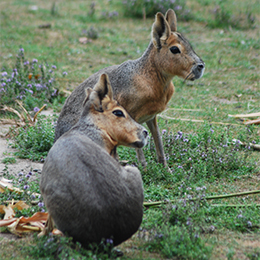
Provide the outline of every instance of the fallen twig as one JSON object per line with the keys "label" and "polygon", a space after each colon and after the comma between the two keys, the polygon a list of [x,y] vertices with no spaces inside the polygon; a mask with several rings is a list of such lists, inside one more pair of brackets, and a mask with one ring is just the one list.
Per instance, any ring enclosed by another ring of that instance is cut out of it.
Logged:
{"label": "fallen twig", "polygon": [[[204,123],[208,121],[204,120],[193,119],[179,118],[175,118],[160,114],[159,115],[160,117],[164,119],[177,120],[186,121],[200,123]],[[209,122],[210,124],[225,125],[229,125],[240,126],[240,124],[235,124],[220,122]]]}
{"label": "fallen twig", "polygon": [[17,115],[20,119],[20,120],[25,121],[25,117],[16,110],[10,107],[6,106],[3,106],[5,107],[1,110],[6,111],[8,111],[13,113]]}
{"label": "fallen twig", "polygon": [[[33,122],[30,115],[27,110],[23,107],[22,102],[18,100],[15,100],[25,113],[27,117],[27,118],[31,125],[32,124],[33,126]],[[24,120],[25,122],[25,119]]]}
{"label": "fallen twig", "polygon": [[257,119],[244,122],[245,125],[258,124],[260,124],[260,118]]}
{"label": "fallen twig", "polygon": [[[256,194],[260,193],[260,190],[255,190],[253,191],[248,191],[244,192],[236,193],[221,195],[216,195],[204,197],[203,199],[207,200],[218,199],[234,197],[249,195]],[[144,201],[143,206],[148,207],[158,206],[162,204],[166,204],[170,202],[175,204],[176,200],[170,200],[168,201],[163,201],[149,202],[145,202]],[[192,201],[196,199],[194,199],[186,199]]]}
{"label": "fallen twig", "polygon": [[230,114],[227,116],[231,117],[240,118],[255,117],[259,117],[260,116],[260,112],[255,112],[257,113],[242,114],[230,115]]}
{"label": "fallen twig", "polygon": [[241,145],[246,146],[247,145],[251,147],[256,150],[260,150],[260,144],[256,144],[250,143],[241,142],[241,141],[237,139],[233,139],[233,142],[239,143]]}
{"label": "fallen twig", "polygon": [[260,204],[211,204],[212,207],[251,207],[255,206],[256,207],[260,207]]}

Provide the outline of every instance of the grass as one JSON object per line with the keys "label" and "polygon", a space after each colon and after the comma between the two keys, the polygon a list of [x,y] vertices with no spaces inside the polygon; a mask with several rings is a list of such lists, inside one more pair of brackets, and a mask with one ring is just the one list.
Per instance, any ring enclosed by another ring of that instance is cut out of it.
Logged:
{"label": "grass", "polygon": [[[189,21],[179,21],[178,28],[190,41],[198,54],[206,63],[205,75],[198,81],[184,83],[182,79],[174,78],[175,92],[166,110],[158,118],[169,166],[172,172],[166,170],[157,164],[154,146],[151,139],[144,151],[149,165],[145,171],[138,164],[134,150],[122,147],[118,150],[120,157],[132,164],[138,165],[142,173],[145,191],[145,201],[173,200],[177,202],[145,209],[143,221],[140,230],[129,240],[119,246],[124,253],[123,259],[260,259],[259,242],[260,237],[259,208],[259,195],[251,195],[211,201],[193,201],[189,200],[212,195],[232,193],[259,189],[259,152],[233,143],[234,138],[247,143],[252,142],[260,143],[259,126],[245,126],[238,120],[227,115],[259,112],[260,95],[259,88],[259,53],[260,46],[258,29],[259,15],[256,1],[247,2],[243,1],[218,1],[198,0],[193,2],[187,1],[185,7],[192,11]],[[1,3],[1,38],[0,65],[1,73],[7,70],[11,72],[15,65],[17,52],[22,47],[27,59],[56,66],[57,73],[53,87],[59,89],[59,96],[47,104],[58,112],[65,100],[66,91],[71,91],[81,82],[99,69],[131,59],[139,58],[148,45],[153,18],[141,19],[125,16],[124,7],[119,0],[97,0],[92,10],[88,2],[70,1],[43,3],[39,1],[19,1],[14,0]],[[17,259],[85,259],[106,259],[109,255],[84,250],[78,245],[73,245],[68,238],[46,238],[38,239],[35,235],[18,240],[1,240],[0,246],[3,259],[9,259],[13,256]],[[12,135],[12,139],[18,149],[17,156],[36,160],[44,160],[53,139],[53,118],[40,119],[37,126],[21,129]],[[15,163],[15,157],[6,157],[3,162],[7,165],[2,176],[13,180],[14,184],[25,191],[22,195],[11,193],[0,194],[0,201],[24,199],[29,203],[33,200],[38,202],[28,210],[17,212],[17,216],[30,216],[36,211],[47,210],[39,197],[32,197],[26,193],[39,192],[39,173],[21,171],[14,175],[9,174],[8,164]],[[86,37],[92,40],[85,45],[79,42],[79,37]],[[37,102],[27,108],[43,105],[44,100],[41,96]],[[188,122],[181,119],[200,119],[205,123]],[[249,207],[227,207],[231,204],[254,205]],[[50,29],[39,29],[43,24],[51,24]],[[11,115],[1,111],[0,117],[7,118]],[[63,71],[69,72],[66,77],[61,76]],[[17,108],[13,101],[7,104]],[[214,207],[213,204],[221,204],[223,207]]]}

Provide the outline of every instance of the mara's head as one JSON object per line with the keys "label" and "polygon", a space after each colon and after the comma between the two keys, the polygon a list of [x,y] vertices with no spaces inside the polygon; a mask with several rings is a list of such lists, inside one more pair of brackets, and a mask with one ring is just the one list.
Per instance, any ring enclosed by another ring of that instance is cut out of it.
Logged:
{"label": "mara's head", "polygon": [[194,80],[202,77],[205,67],[205,65],[201,58],[195,53],[187,39],[183,35],[177,31],[177,21],[175,13],[172,9],[169,9],[164,16],[163,14],[159,12],[156,14],[155,21],[152,27],[152,41],[155,48],[157,50],[155,56],[155,61],[159,67],[166,76],[177,76],[190,80]]}
{"label": "mara's head", "polygon": [[81,116],[81,120],[92,123],[101,133],[102,138],[108,150],[119,145],[130,146],[130,147],[141,148],[147,143],[148,133],[146,129],[132,119],[123,107],[119,105],[117,101],[113,99],[113,93],[111,85],[107,74],[102,74],[93,89],[89,88],[86,89],[86,98],[83,104],[83,111]]}

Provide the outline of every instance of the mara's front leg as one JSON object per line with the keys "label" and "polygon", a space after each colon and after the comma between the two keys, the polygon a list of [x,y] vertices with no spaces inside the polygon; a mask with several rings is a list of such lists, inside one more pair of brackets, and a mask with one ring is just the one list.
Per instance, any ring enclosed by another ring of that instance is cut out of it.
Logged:
{"label": "mara's front leg", "polygon": [[159,128],[157,122],[157,118],[156,116],[151,120],[146,122],[147,125],[150,130],[155,143],[156,150],[158,161],[158,162],[163,164],[166,168],[167,165],[164,152],[162,139],[161,138]]}

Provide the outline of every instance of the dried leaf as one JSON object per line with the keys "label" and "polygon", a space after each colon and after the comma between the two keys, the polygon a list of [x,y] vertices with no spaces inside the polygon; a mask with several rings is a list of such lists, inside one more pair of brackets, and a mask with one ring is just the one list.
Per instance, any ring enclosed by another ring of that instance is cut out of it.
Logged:
{"label": "dried leaf", "polygon": [[9,206],[4,206],[3,209],[5,213],[4,218],[5,219],[12,219],[15,215],[15,213],[11,204],[7,205]]}
{"label": "dried leaf", "polygon": [[24,201],[20,201],[18,202],[14,205],[12,205],[13,210],[15,208],[17,208],[19,210],[26,209],[30,208],[29,204],[28,206]]}
{"label": "dried leaf", "polygon": [[57,235],[63,236],[64,235],[61,231],[57,229],[53,229],[52,234]]}
{"label": "dried leaf", "polygon": [[12,184],[5,180],[1,179],[0,182],[0,188],[2,188],[0,191],[0,193],[2,189],[3,190],[7,188],[8,190],[13,191],[19,193],[19,194],[23,192],[23,191],[18,188],[15,187],[14,188]]}
{"label": "dried leaf", "polygon": [[[0,227],[2,226],[6,226],[10,232],[19,236],[20,236],[24,233],[35,231],[42,231],[46,222],[48,218],[48,213],[41,212],[37,212],[31,217],[25,217],[15,218],[0,220]],[[10,206],[10,205],[11,204],[7,205]]]}
{"label": "dried leaf", "polygon": [[92,42],[92,40],[87,38],[88,37],[81,37],[80,36],[79,41],[81,44],[85,44],[91,42]]}

